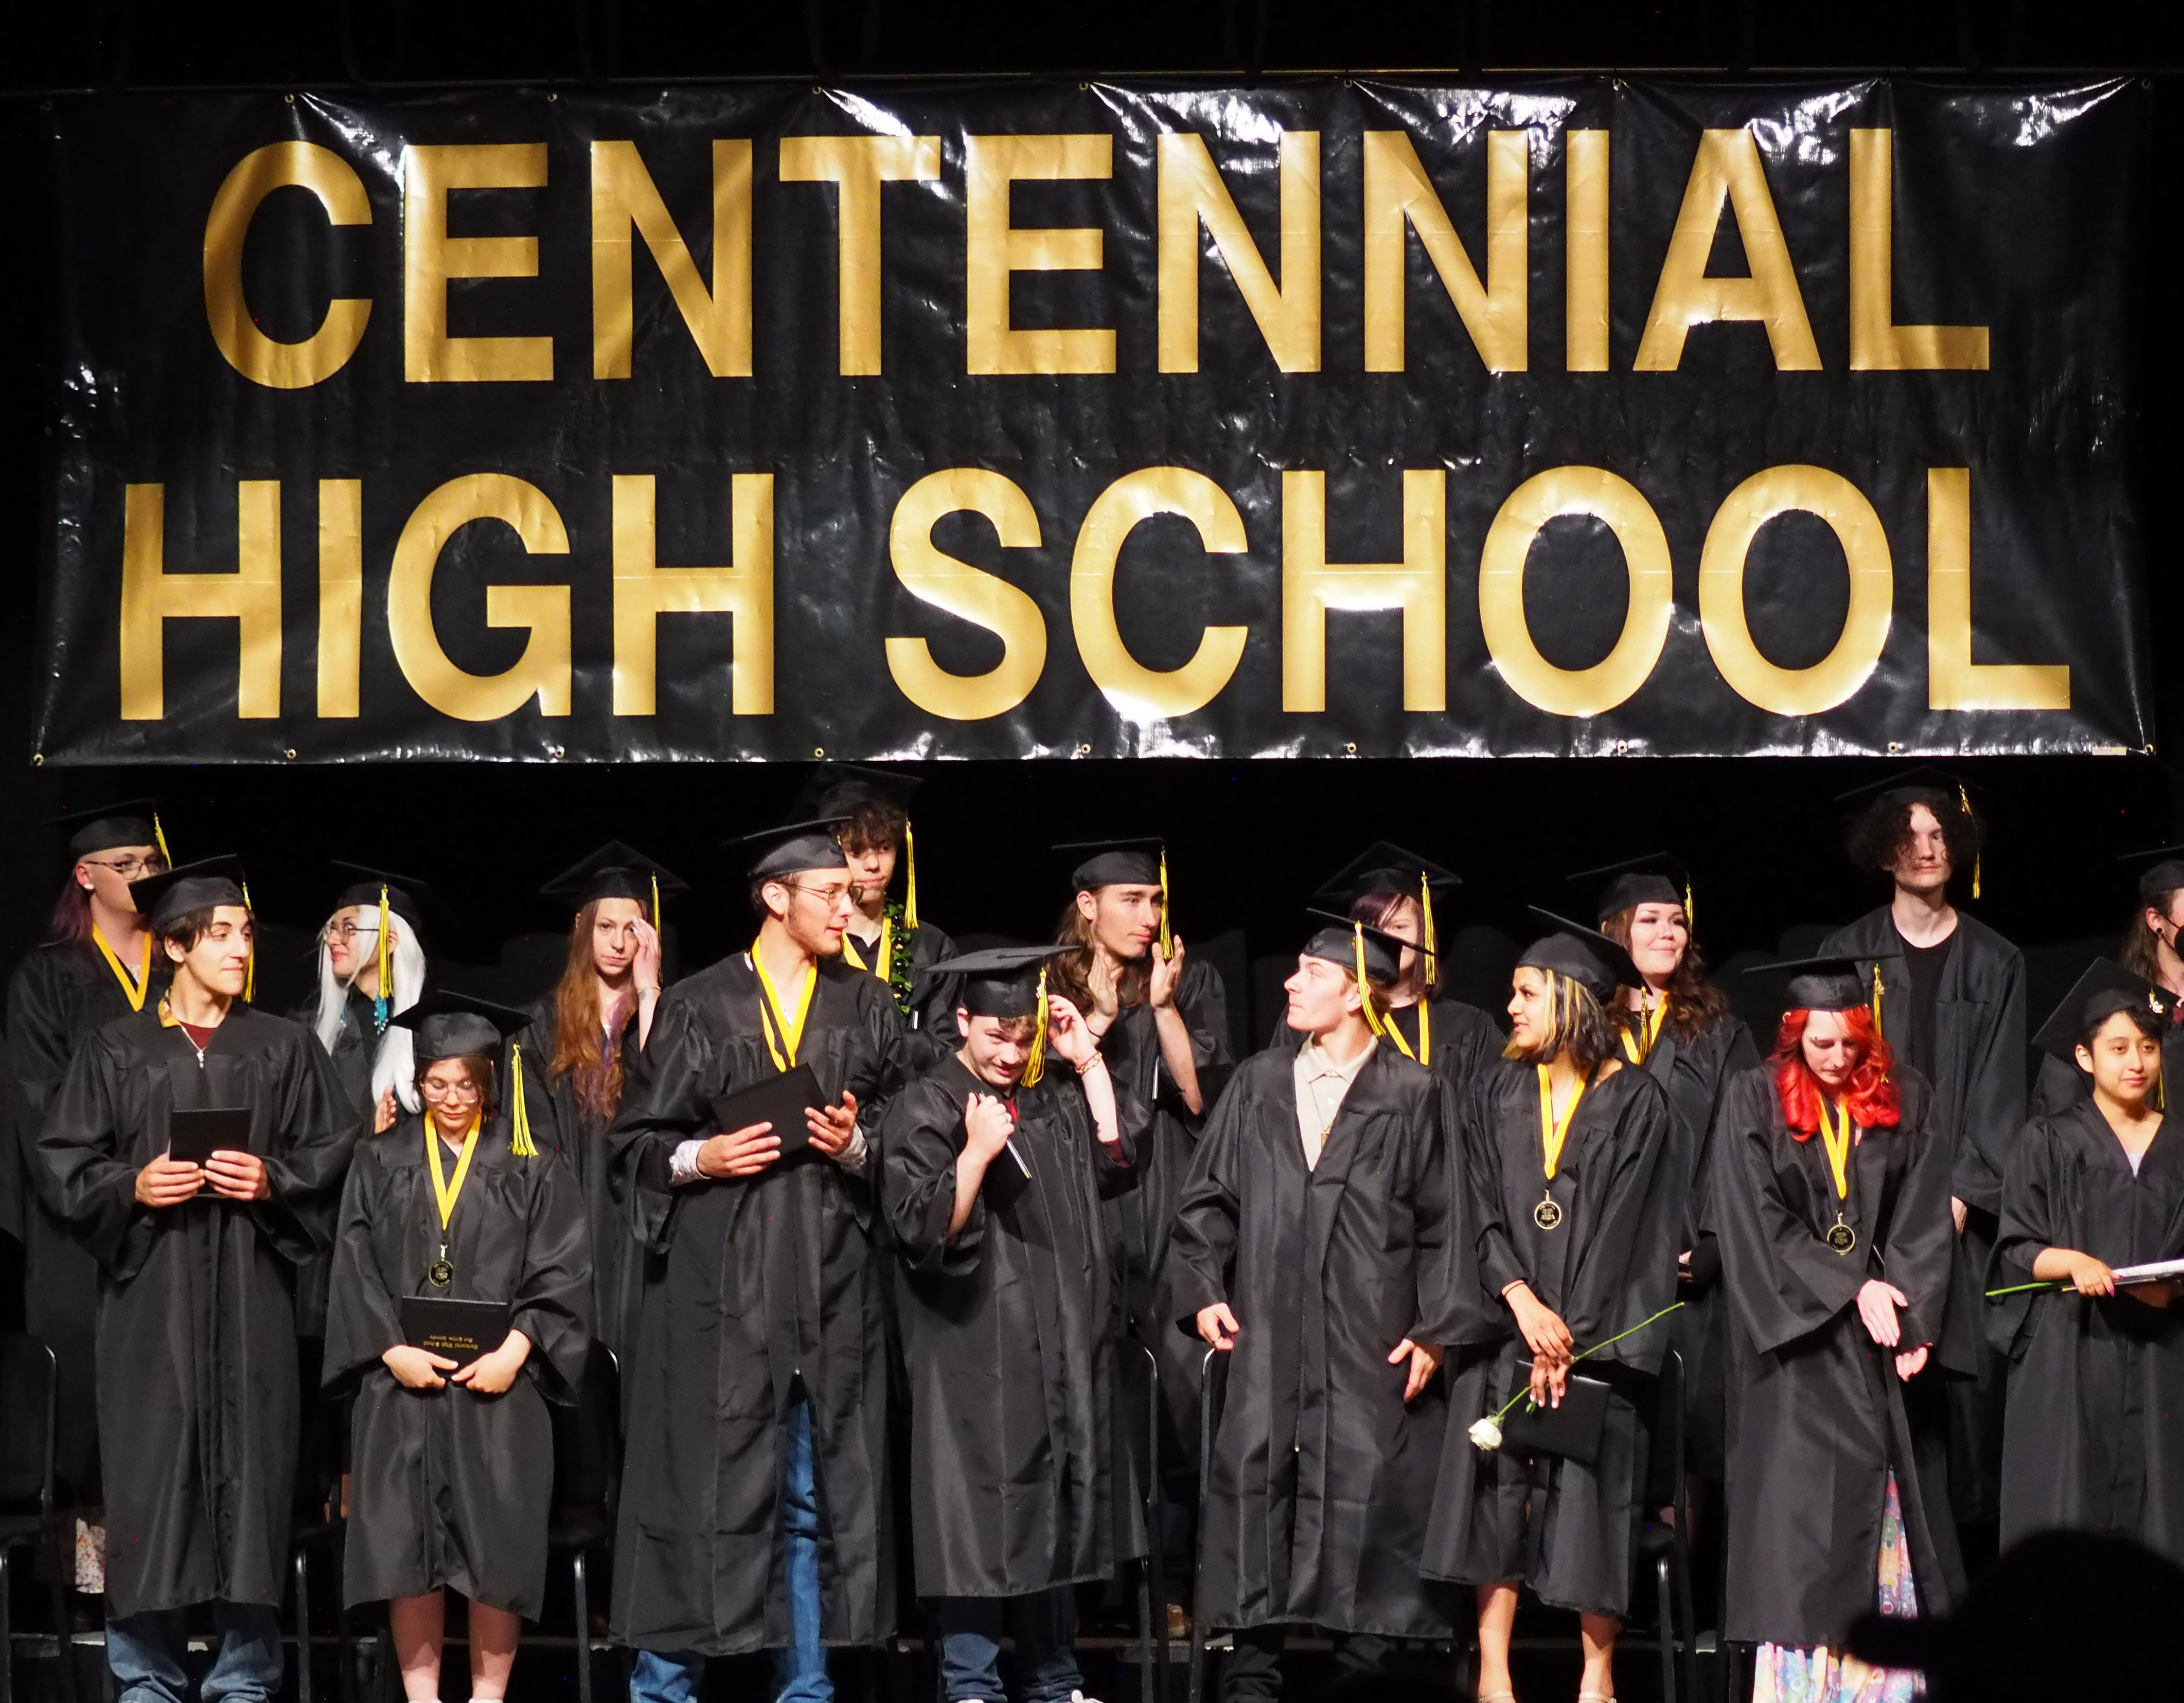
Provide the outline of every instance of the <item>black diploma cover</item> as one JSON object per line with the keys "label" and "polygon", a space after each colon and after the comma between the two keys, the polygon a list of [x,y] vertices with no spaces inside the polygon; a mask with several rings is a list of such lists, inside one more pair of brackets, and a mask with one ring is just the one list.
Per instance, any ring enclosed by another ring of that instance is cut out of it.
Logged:
{"label": "black diploma cover", "polygon": [[400,1300],[400,1321],[407,1344],[457,1361],[459,1369],[501,1345],[511,1329],[512,1306],[508,1303],[411,1295]]}
{"label": "black diploma cover", "polygon": [[807,1062],[753,1084],[712,1100],[716,1132],[727,1134],[762,1122],[770,1122],[784,1160],[809,1147],[810,1130],[804,1114],[806,1109],[824,1109],[827,1105],[814,1072]]}
{"label": "black diploma cover", "polygon": [[176,1110],[170,1113],[170,1131],[167,1157],[173,1161],[203,1165],[215,1150],[249,1151],[250,1114],[248,1107]]}
{"label": "black diploma cover", "polygon": [[[1608,1402],[1609,1384],[1573,1373],[1568,1377],[1561,1405],[1555,1407],[1533,1407],[1528,1399],[1513,1408],[1501,1422],[1505,1445],[1525,1453],[1556,1455],[1590,1465],[1596,1463],[1601,1449]],[[1520,1362],[1520,1370],[1529,1378],[1529,1363]]]}

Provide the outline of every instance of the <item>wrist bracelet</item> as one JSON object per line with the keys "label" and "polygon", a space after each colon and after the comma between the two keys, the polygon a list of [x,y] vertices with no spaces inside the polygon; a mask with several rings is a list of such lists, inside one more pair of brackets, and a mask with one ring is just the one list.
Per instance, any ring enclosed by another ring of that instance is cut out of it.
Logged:
{"label": "wrist bracelet", "polygon": [[1074,1066],[1075,1072],[1082,1078],[1095,1067],[1104,1066],[1106,1061],[1100,1054],[1095,1049],[1085,1062]]}

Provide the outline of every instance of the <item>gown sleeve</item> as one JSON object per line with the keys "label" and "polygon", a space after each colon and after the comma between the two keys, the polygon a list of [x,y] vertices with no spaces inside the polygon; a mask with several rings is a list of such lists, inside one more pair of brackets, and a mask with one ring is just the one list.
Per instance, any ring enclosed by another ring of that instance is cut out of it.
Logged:
{"label": "gown sleeve", "polygon": [[[1673,1303],[1685,1213],[1681,1135],[1665,1091],[1642,1077],[1619,1112],[1614,1134],[1614,1158],[1588,1245],[1562,1315],[1581,1350],[1623,1335]],[[1601,1349],[1597,1358],[1654,1370],[1667,1344],[1665,1327],[1656,1327]]]}
{"label": "gown sleeve", "polygon": [[[2089,1077],[2075,1065],[2048,1054],[2042,1054],[2029,1107],[2029,1115],[2035,1119],[2059,1114],[2087,1097]],[[2005,1202],[2007,1198],[2007,1173],[2005,1170]]]}
{"label": "gown sleeve", "polygon": [[889,1109],[879,1141],[882,1196],[889,1233],[900,1259],[911,1272],[929,1275],[963,1276],[977,1269],[986,1227],[986,1205],[983,1198],[975,1202],[958,1235],[951,1242],[947,1233],[956,1200],[956,1166],[961,1118],[952,1097],[928,1083],[919,1083],[899,1095]]}
{"label": "gown sleeve", "polygon": [[2015,949],[2003,946],[1993,972],[1997,982],[1997,1019],[1986,1033],[1984,1049],[1969,1065],[1964,1116],[1964,1149],[1954,1156],[1952,1193],[1969,1205],[1990,1212],[1997,1211],[2009,1154],[2026,1120],[2025,1062],[2027,1054],[2023,959]]}
{"label": "gown sleeve", "polygon": [[628,1203],[633,1234],[654,1251],[664,1251],[671,1238],[674,1193],[670,1179],[669,1157],[680,1141],[705,1132],[710,1110],[699,1090],[709,1065],[710,1047],[694,1018],[692,999],[680,985],[661,996],[636,1079],[627,1082],[610,1136],[610,1177],[616,1198]]}
{"label": "gown sleeve", "polygon": [[1903,1348],[1938,1343],[1942,1329],[1956,1249],[1956,1233],[1949,1203],[1953,1187],[1951,1158],[1945,1144],[1936,1138],[1926,1121],[1932,1101],[1923,1092],[1915,1097],[1906,1088],[1903,1120],[1889,1137],[1914,1144],[1912,1156],[1881,1241],[1886,1280],[1908,1298],[1900,1316]]}
{"label": "gown sleeve", "polygon": [[929,923],[920,923],[916,943],[916,965],[911,988],[911,1003],[919,1020],[912,1038],[933,1062],[948,1055],[956,1046],[955,1010],[959,1000],[961,978],[953,973],[936,974],[929,966],[956,955],[956,945],[945,932]]}
{"label": "gown sleeve", "polygon": [[[1497,1303],[1513,1284],[1529,1279],[1527,1271],[1518,1256],[1507,1227],[1497,1127],[1499,1108],[1496,1094],[1496,1075],[1490,1071],[1474,1082],[1465,1099],[1462,1136],[1466,1169],[1469,1176],[1479,1274],[1485,1294]],[[1508,1322],[1505,1316],[1490,1314],[1493,1336],[1504,1333]]]}
{"label": "gown sleeve", "polygon": [[119,1278],[131,1275],[150,1248],[149,1209],[138,1206],[134,1194],[138,1167],[121,1157],[116,1127],[117,1070],[106,1042],[97,1038],[77,1050],[48,1106],[36,1141],[42,1191],[54,1210],[104,1269]]}
{"label": "gown sleeve", "polygon": [[526,1366],[538,1365],[542,1389],[554,1400],[573,1404],[590,1354],[589,1303],[592,1257],[582,1190],[570,1162],[560,1152],[542,1148],[538,1155],[525,1161],[529,1184],[528,1216],[521,1274],[512,1296],[511,1326],[530,1338],[534,1351]]}
{"label": "gown sleeve", "polygon": [[322,1380],[328,1386],[381,1360],[386,1350],[406,1340],[399,1322],[398,1301],[387,1288],[374,1249],[375,1227],[388,1208],[389,1177],[375,1146],[367,1143],[356,1154],[343,1189],[332,1251]]}
{"label": "gown sleeve", "polygon": [[1988,1287],[2031,1280],[2031,1268],[2041,1251],[2062,1244],[2055,1199],[2055,1134],[2046,1118],[2034,1118],[2014,1146],[2002,1192],[1999,1229],[1993,1256],[1997,1265],[2008,1267],[2008,1273]]}
{"label": "gown sleeve", "polygon": [[286,1257],[299,1265],[324,1252],[332,1243],[344,1181],[365,1121],[354,1114],[340,1088],[331,1060],[308,1032],[293,1028],[284,1039],[276,1074],[274,1150],[264,1155],[271,1199],[253,1203],[251,1210],[262,1234]]}
{"label": "gown sleeve", "polygon": [[1475,1239],[1471,1230],[1470,1202],[1457,1136],[1457,1097],[1449,1082],[1435,1075],[1427,1106],[1428,1127],[1418,1135],[1420,1155],[1412,1211],[1418,1261],[1419,1316],[1407,1333],[1412,1342],[1441,1347],[1474,1339],[1479,1334],[1484,1310],[1473,1258]]}
{"label": "gown sleeve", "polygon": [[1213,1108],[1208,1127],[1195,1149],[1191,1167],[1178,1197],[1165,1266],[1166,1314],[1188,1336],[1196,1336],[1196,1315],[1206,1307],[1226,1300],[1238,1240],[1240,1200],[1234,1183],[1244,1154],[1245,1127],[1256,1098],[1245,1081],[1232,1082]]}

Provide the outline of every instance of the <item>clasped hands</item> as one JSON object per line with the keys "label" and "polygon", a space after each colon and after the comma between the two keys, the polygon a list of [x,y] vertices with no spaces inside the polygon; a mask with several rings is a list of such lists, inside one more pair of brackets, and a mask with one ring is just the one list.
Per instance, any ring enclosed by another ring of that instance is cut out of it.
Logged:
{"label": "clasped hands", "polygon": [[271,1199],[270,1179],[263,1159],[248,1152],[220,1149],[210,1155],[203,1166],[161,1156],[149,1162],[136,1173],[133,1196],[139,1204],[154,1210],[178,1205],[195,1197],[208,1184],[222,1198],[245,1202]]}
{"label": "clasped hands", "polygon": [[476,1395],[499,1395],[510,1389],[526,1360],[532,1344],[523,1332],[512,1329],[499,1347],[459,1368],[456,1361],[410,1344],[398,1344],[384,1351],[381,1359],[400,1384],[413,1389],[437,1389],[450,1382],[467,1387]]}

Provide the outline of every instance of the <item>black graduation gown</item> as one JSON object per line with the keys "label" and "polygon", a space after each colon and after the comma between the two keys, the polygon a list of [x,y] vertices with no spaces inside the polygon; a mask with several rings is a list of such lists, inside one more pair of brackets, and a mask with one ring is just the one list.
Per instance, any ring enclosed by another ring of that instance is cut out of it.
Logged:
{"label": "black graduation gown", "polygon": [[[955,1053],[961,1044],[954,1018],[961,982],[955,974],[937,974],[933,966],[956,955],[958,949],[950,936],[928,921],[910,932],[912,973],[906,1008],[899,999],[898,1009],[911,1037],[914,1071],[928,1068]],[[862,940],[855,943],[868,970],[877,977],[877,951],[867,952]]]}
{"label": "black graduation gown", "polygon": [[[298,1026],[236,1002],[200,1058],[183,1031],[148,1010],[109,1024],[81,1049],[52,1104],[37,1144],[47,1191],[101,1268],[97,1353],[108,1534],[106,1584],[110,1612],[120,1616],[213,1600],[277,1606],[282,1598],[300,1411],[293,1300],[296,1266],[329,1245],[343,1179],[359,1127],[341,1109],[324,1050]],[[135,1173],[166,1150],[172,1109],[237,1106],[251,1110],[250,1149],[265,1160],[273,1197],[265,1202],[231,1203],[206,1189],[192,1200],[153,1212],[134,1201]]]}
{"label": "black graduation gown", "polygon": [[[1947,1383],[1944,1415],[1949,1457],[1948,1497],[1956,1520],[1968,1524],[1997,1518],[2006,1362],[1985,1338],[1988,1319],[1981,1293],[2008,1155],[2025,1123],[2027,1048],[2023,960],[2016,947],[1976,919],[1960,911],[1951,950],[1939,982],[1935,1005],[1930,1131],[1951,1152],[1952,1194],[1973,1209],[1957,1249],[1938,1351],[1947,1366],[1975,1374]],[[1886,906],[1828,936],[1819,952],[1848,955],[1903,947]],[[1901,1038],[1911,989],[1909,972],[1898,960],[1883,964],[1882,1028]]]}
{"label": "black graduation gown", "polygon": [[[1426,1067],[1449,1084],[1459,1105],[1471,1082],[1500,1059],[1506,1038],[1490,1015],[1478,1007],[1450,998],[1436,997],[1429,1002],[1431,1049]],[[1418,1005],[1412,1005],[1383,1012],[1384,1019],[1395,1024],[1414,1058],[1418,1047]],[[1303,1036],[1279,1019],[1269,1045],[1294,1054],[1301,1048]]]}
{"label": "black graduation gown", "polygon": [[1477,1328],[1478,1304],[1463,1253],[1470,1234],[1446,1088],[1424,1068],[1377,1044],[1346,1093],[1316,1167],[1307,1170],[1298,1124],[1293,1054],[1271,1049],[1245,1062],[1214,1108],[1175,1215],[1163,1313],[1202,1360],[1195,1314],[1224,1300],[1240,1321],[1202,1510],[1199,1589],[1212,1624],[1243,1628],[1295,1622],[1360,1633],[1439,1639],[1451,1631],[1446,1595],[1422,1580],[1419,1565],[1447,1405],[1440,1377],[1408,1406],[1401,1400],[1408,1369],[1386,1359],[1402,1339],[1440,1345]]}
{"label": "black graduation gown", "polygon": [[1711,1139],[1720,1103],[1731,1078],[1760,1062],[1747,1025],[1725,1014],[1704,1025],[1696,1035],[1682,1036],[1663,1027],[1643,1066],[1665,1089],[1678,1126],[1686,1216],[1683,1249],[1692,1253],[1691,1281],[1680,1283],[1678,1295],[1685,1306],[1666,1322],[1669,1341],[1683,1359],[1686,1461],[1693,1472],[1719,1481],[1725,1466],[1725,1327],[1718,1279],[1719,1252],[1708,1245],[1716,1236],[1711,1222],[1708,1181]]}
{"label": "black graduation gown", "polygon": [[1100,1142],[1069,1066],[1016,1094],[1016,1145],[1032,1171],[1027,1183],[1006,1152],[996,1160],[959,1236],[948,1240],[968,1095],[992,1092],[952,1056],[894,1098],[881,1134],[882,1195],[897,1264],[898,1311],[911,1393],[911,1505],[917,1593],[923,1597],[1005,1597],[1112,1577],[1117,1563],[1117,1503],[1113,1443],[1114,1355],[1120,1327],[1120,1293],[1100,1214],[1101,1199],[1135,1181],[1128,1160],[1145,1123],[1117,1095],[1123,1139],[1114,1155]]}
{"label": "black graduation gown", "polygon": [[[2037,1530],[2061,1528],[2096,1530],[2130,1539],[2179,1561],[2184,1559],[2184,1303],[2157,1310],[2122,1294],[2103,1300],[2065,1292],[2035,1296],[2010,1368],[2001,1506],[2003,1544]],[[2058,1246],[2089,1253],[2115,1267],[2184,1257],[2184,1123],[2164,1118],[2136,1173],[2099,1110],[2086,1102],[2030,1124],[2015,1150],[2005,1184],[1994,1286],[2031,1281],[2030,1267],[2042,1249]]]}
{"label": "black graduation gown", "polygon": [[[341,1025],[328,1055],[344,1111],[370,1129],[375,1109],[370,1088],[380,1039],[372,999],[351,988],[347,993]],[[297,1290],[298,1331],[304,1338],[323,1338],[326,1327],[329,1261],[322,1256],[309,1261],[299,1270]],[[316,1003],[315,999],[289,1012],[289,1019],[315,1037]]]}
{"label": "black graduation gown", "polygon": [[[598,1120],[582,1105],[571,1076],[549,1080],[545,1091],[559,1144],[582,1194],[588,1231],[591,1270],[588,1319],[593,1336],[611,1350],[626,1372],[637,1339],[646,1255],[635,1232],[629,1203],[614,1192],[609,1124]],[[550,993],[528,1007],[533,1021],[520,1036],[526,1070],[545,1077],[555,1052],[556,996]],[[620,1045],[625,1098],[628,1094],[644,1060],[634,1011],[621,1030]]]}
{"label": "black graduation gown", "polygon": [[[738,954],[677,984],[661,997],[639,1080],[627,1087],[611,1138],[616,1185],[631,1194],[638,1229],[660,1258],[647,1271],[637,1348],[624,1368],[628,1430],[616,1550],[614,1618],[618,1642],[654,1650],[727,1655],[786,1645],[789,1633],[779,1527],[787,1413],[799,1377],[808,1392],[823,1529],[820,1540],[823,1639],[829,1645],[872,1645],[893,1630],[894,1578],[889,1476],[885,1267],[876,1244],[873,1199],[867,1180],[812,1152],[748,1178],[670,1185],[669,1155],[683,1139],[715,1133],[710,1101],[774,1071],[760,1025],[758,983],[748,954]],[[830,1099],[851,1090],[869,1140],[911,1065],[910,1038],[886,988],[866,973],[823,960],[799,1049]]]}
{"label": "black graduation gown", "polygon": [[[1450,1361],[1455,1373],[1424,1566],[1428,1576],[1473,1584],[1524,1582],[1552,1606],[1619,1615],[1627,1604],[1646,1467],[1653,1378],[1669,1341],[1665,1320],[1591,1357],[1579,1370],[1612,1386],[1602,1449],[1596,1463],[1478,1450],[1467,1435],[1471,1423],[1500,1408],[1524,1383],[1529,1355],[1502,1293],[1519,1278],[1566,1322],[1580,1351],[1607,1341],[1673,1304],[1684,1225],[1679,1147],[1668,1098],[1652,1076],[1629,1066],[1595,1078],[1572,1118],[1552,1186],[1545,1181],[1536,1067],[1505,1060],[1475,1085],[1463,1112],[1463,1136],[1473,1194],[1479,1280],[1487,1304]],[[1540,1230],[1533,1210],[1549,1188],[1563,1214],[1557,1229]]]}
{"label": "black graduation gown", "polygon": [[[1933,1362],[1907,1386],[1895,1372],[1894,1352],[1875,1345],[1856,1310],[1855,1295],[1868,1278],[1885,1278],[1909,1299],[1901,1316],[1904,1346],[1935,1339],[1947,1294],[1953,1243],[1948,1149],[1929,1122],[1933,1097],[1915,1071],[1897,1073],[1902,1117],[1895,1128],[1868,1130],[1851,1151],[1849,1198],[1839,1204],[1821,1135],[1796,1141],[1784,1122],[1770,1071],[1763,1066],[1733,1079],[1715,1133],[1713,1177],[1730,1328],[1732,1405],[1727,1486],[1726,1634],[1731,1640],[1837,1646],[1853,1620],[1874,1607],[1887,1473],[1895,1472],[1922,1617],[1949,1612],[1963,1590],[1962,1569],[1943,1489],[1945,1467],[1938,1437],[1913,1422],[1913,1405],[1930,1396],[1942,1370]],[[1859,1238],[1851,1253],[1839,1255],[1823,1240],[1839,1210]]]}
{"label": "black graduation gown", "polygon": [[[98,1285],[97,1262],[75,1238],[50,1199],[35,1145],[47,1111],[75,1051],[100,1028],[133,1010],[120,983],[92,943],[36,947],[18,964],[8,982],[7,1018],[8,1068],[19,1099],[14,1140],[1,1163],[20,1181],[20,1233],[25,1255],[25,1327],[53,1350],[57,1364],[55,1468],[64,1500],[90,1504],[99,1497],[95,1347]],[[155,947],[146,1005],[155,1008],[168,981],[167,960]]]}
{"label": "black graduation gown", "polygon": [[[443,1242],[433,1179],[424,1150],[426,1118],[411,1115],[360,1144],[346,1183],[333,1254],[324,1377],[328,1383],[356,1378],[343,1587],[349,1605],[415,1595],[450,1585],[471,1599],[536,1620],[543,1609],[555,1450],[547,1400],[571,1401],[588,1354],[588,1252],[581,1194],[564,1158],[549,1146],[527,1159],[512,1154],[505,1110],[483,1128],[445,1236],[454,1281],[442,1293],[424,1276]],[[383,1352],[405,1340],[398,1312],[403,1296],[444,1293],[449,1299],[511,1302],[513,1326],[533,1344],[521,1375],[504,1394],[481,1397],[453,1383],[434,1391],[405,1389],[382,1363]],[[451,1183],[459,1158],[443,1147],[443,1171]]]}

